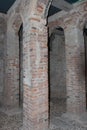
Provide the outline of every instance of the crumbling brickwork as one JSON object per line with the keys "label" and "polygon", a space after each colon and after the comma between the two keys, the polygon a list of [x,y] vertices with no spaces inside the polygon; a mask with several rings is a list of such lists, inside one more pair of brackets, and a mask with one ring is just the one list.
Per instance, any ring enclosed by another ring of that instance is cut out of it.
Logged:
{"label": "crumbling brickwork", "polygon": [[56,20],[53,20],[53,16],[49,18],[49,23],[50,33],[55,27],[60,26],[64,28],[65,36],[65,43],[66,61],[66,78],[67,96],[67,112],[79,114],[86,111],[86,100],[85,80],[85,55],[84,42],[83,31],[84,25],[86,21],[86,17],[87,13],[86,8],[87,2],[83,2],[82,4],[75,4],[73,10],[72,9],[69,13],[61,12],[60,11],[58,18],[55,14],[54,19]]}
{"label": "crumbling brickwork", "polygon": [[[48,33],[46,25],[47,21],[44,17],[45,10],[48,2],[48,0],[17,0],[12,7],[11,7],[6,16],[7,18],[7,31],[2,32],[1,32],[4,36],[6,32],[7,32],[6,36],[5,57],[5,76],[4,95],[3,102],[6,106],[10,106],[11,108],[18,107],[19,107],[19,41],[18,32],[20,28],[21,24],[23,24],[23,91],[24,89],[23,96],[23,130],[44,130],[48,128],[48,48],[47,44],[48,40]],[[85,112],[86,109],[85,104],[86,106],[85,99],[85,82],[84,71],[85,67],[84,62],[84,47],[83,28],[86,21],[87,13],[87,2],[85,2],[78,4],[74,5],[74,9],[69,12],[64,12],[58,13],[58,15],[55,19],[49,18],[49,25],[50,33],[57,26],[61,26],[64,30],[65,38],[65,42],[66,70],[66,77],[67,97],[67,111],[73,113],[78,114],[82,112]],[[3,60],[0,56],[0,65],[2,66],[3,62]],[[1,72],[0,75],[2,75],[3,77],[3,72]],[[2,89],[1,87],[0,92],[2,92],[3,88]],[[2,52],[2,49],[0,48],[0,52]],[[1,27],[3,23],[0,23]],[[1,36],[0,34],[0,40],[1,38],[2,34]],[[1,16],[0,19],[2,20]],[[0,47],[2,44],[1,42]]]}
{"label": "crumbling brickwork", "polygon": [[[24,1],[24,0],[22,2],[18,1],[14,4],[8,12],[7,17],[7,46],[6,61],[7,65],[5,73],[6,75],[5,90],[4,95],[5,93],[4,102],[8,105],[6,106],[17,107],[19,106],[19,78],[19,47],[18,32],[21,25],[23,22],[23,91],[24,89],[23,96],[24,96],[23,101],[23,116],[24,114],[23,121],[23,129],[26,130],[43,130],[47,128],[48,128],[48,72],[48,60],[47,39],[47,34],[46,19],[44,19],[44,14],[45,8],[47,1],[35,0],[28,1],[28,0]],[[10,89],[10,94],[9,92]]]}

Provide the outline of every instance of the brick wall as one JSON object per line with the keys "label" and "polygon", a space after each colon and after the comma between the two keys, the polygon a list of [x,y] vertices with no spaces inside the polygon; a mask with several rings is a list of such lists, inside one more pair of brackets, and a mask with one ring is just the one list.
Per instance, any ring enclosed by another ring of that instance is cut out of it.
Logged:
{"label": "brick wall", "polygon": [[65,36],[67,37],[66,42],[66,61],[67,71],[66,75],[67,87],[67,98],[68,96],[67,103],[67,111],[70,111],[68,112],[79,114],[86,111],[86,99],[85,95],[86,94],[85,85],[85,56],[84,51],[85,53],[84,44],[83,31],[80,30],[76,28],[72,29],[74,28],[71,29],[67,28],[70,29],[65,32]]}
{"label": "brick wall", "polygon": [[[20,19],[17,20],[15,16],[13,18],[13,15],[10,19],[10,17],[7,17],[7,37],[6,52],[5,60],[6,64],[5,75],[5,81],[4,96],[5,94],[4,99],[4,104],[11,107],[19,107],[19,41],[18,32],[20,28],[21,24],[20,25],[18,20]],[[18,25],[16,28],[16,24],[15,21],[14,23],[15,19]]]}
{"label": "brick wall", "polygon": [[5,52],[6,38],[6,33],[7,27],[6,23],[7,25],[6,20],[6,15],[0,14],[0,104],[2,101],[2,97],[4,89],[4,77],[5,63]]}
{"label": "brick wall", "polygon": [[[47,43],[47,39],[48,33],[47,35],[46,19],[44,19],[44,12],[48,1],[46,0],[25,0],[21,1],[19,0],[15,2],[15,3],[8,12],[7,17],[8,17],[7,24],[7,42],[6,49],[7,47],[6,54],[6,65],[5,74],[6,78],[5,83],[5,90],[4,94],[5,96],[5,100],[4,100],[7,105],[16,106],[18,106],[19,102],[19,67],[19,56],[18,54],[19,52],[18,35],[17,33],[20,26],[23,21],[23,86],[24,92],[23,111],[24,115],[23,120],[23,124],[24,130],[45,130],[48,126],[48,56]],[[83,68],[84,68],[84,57],[83,59],[84,52],[83,41],[81,38],[83,39],[82,34],[79,30],[80,28],[81,30],[85,21],[85,17],[87,16],[87,7],[86,9],[87,2],[84,2],[84,3],[80,5],[76,5],[76,6],[71,12],[65,13],[63,11],[63,14],[56,18],[55,21],[50,21],[49,26],[50,28],[54,28],[56,26],[60,26],[64,28],[65,34],[65,46],[67,51],[66,55],[67,73],[66,75],[67,79],[66,83],[67,83],[67,93],[68,98],[67,103],[67,111],[77,113],[86,111],[85,110],[85,104],[84,75],[83,77],[81,76]],[[79,50],[76,56],[74,50],[74,44],[76,45],[76,49],[80,49]],[[74,75],[72,70],[72,73],[71,71],[71,67],[74,66]],[[72,60],[74,56],[75,56],[76,62]],[[75,95],[75,98],[72,98],[72,95]],[[75,26],[76,30],[72,30]],[[73,38],[72,40],[72,36],[73,34]],[[69,26],[69,31],[68,29]],[[70,30],[70,35],[69,33]]]}
{"label": "brick wall", "polygon": [[84,43],[83,30],[84,26],[87,16],[87,9],[86,7],[87,3],[85,0],[85,2],[77,4],[75,4],[73,10],[72,10],[69,12],[65,12],[63,11],[53,16],[52,16],[48,19],[49,23],[48,25],[50,29],[50,32],[56,27],[60,26],[64,28],[65,38],[65,43],[66,61],[66,78],[67,96],[67,112],[78,114],[82,113],[86,111],[86,98],[85,81],[85,61],[84,50],[85,52]]}
{"label": "brick wall", "polygon": [[[23,116],[24,114],[23,121],[23,129],[26,130],[45,130],[48,126],[48,73],[47,75],[48,67],[48,61],[47,40],[47,27],[45,26],[46,22],[46,19],[44,19],[44,14],[45,8],[47,1],[38,0],[23,0],[21,3],[20,0],[19,0],[15,2],[15,3],[9,10],[7,15],[8,19],[7,38],[7,51],[6,60],[7,66],[6,71],[6,75],[5,96],[5,102],[8,101],[6,105],[16,106],[17,108],[18,104],[18,87],[19,89],[18,83],[19,83],[18,79],[19,75],[18,74],[19,70],[18,51],[19,46],[18,45],[18,40],[17,33],[20,26],[20,17],[22,18],[23,26],[23,91],[24,89],[23,95],[24,93],[23,102]],[[9,92],[10,89],[10,94]]]}
{"label": "brick wall", "polygon": [[54,35],[54,39],[52,41],[51,40],[49,44],[51,44],[50,47],[50,88],[51,86],[50,91],[50,96],[52,97],[61,98],[65,98],[66,96],[66,71],[65,73],[66,69],[66,65],[65,54],[65,40],[64,33],[59,33],[59,34],[55,32],[52,34]]}

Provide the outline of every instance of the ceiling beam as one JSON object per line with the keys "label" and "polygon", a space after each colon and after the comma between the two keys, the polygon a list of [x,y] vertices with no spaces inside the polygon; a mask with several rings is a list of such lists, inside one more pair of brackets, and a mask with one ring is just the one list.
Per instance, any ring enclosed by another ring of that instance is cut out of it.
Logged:
{"label": "ceiling beam", "polygon": [[52,5],[53,6],[62,10],[69,11],[72,9],[73,9],[73,5],[64,0],[53,0]]}

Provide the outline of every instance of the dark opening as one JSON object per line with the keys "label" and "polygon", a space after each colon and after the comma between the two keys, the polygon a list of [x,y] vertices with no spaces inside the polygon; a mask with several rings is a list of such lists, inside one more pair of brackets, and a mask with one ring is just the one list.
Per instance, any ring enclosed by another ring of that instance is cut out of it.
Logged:
{"label": "dark opening", "polygon": [[59,117],[60,116],[64,113],[66,112],[66,96],[67,98],[66,89],[66,66],[65,49],[65,41],[64,30],[60,27],[57,28],[53,31],[49,37],[48,46],[49,53],[48,51],[49,59],[48,69],[49,73],[48,72],[49,80],[49,96],[50,112],[50,119],[51,123],[54,122],[55,122],[55,117]]}
{"label": "dark opening", "polygon": [[19,36],[19,106],[22,107],[23,107],[23,23],[20,27],[18,34]]}
{"label": "dark opening", "polygon": [[84,25],[83,33],[84,37],[84,41],[85,53],[85,84],[86,96],[86,110],[87,108],[87,27],[85,26]]}

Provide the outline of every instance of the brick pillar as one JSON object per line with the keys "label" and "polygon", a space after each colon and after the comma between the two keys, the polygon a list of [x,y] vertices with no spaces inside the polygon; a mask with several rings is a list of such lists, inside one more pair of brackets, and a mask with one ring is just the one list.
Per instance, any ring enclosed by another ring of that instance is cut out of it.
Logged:
{"label": "brick pillar", "polygon": [[65,30],[65,39],[66,55],[66,78],[67,94],[67,112],[78,114],[80,114],[84,112],[85,112],[86,108],[86,104],[85,89],[85,65],[84,48],[84,44],[83,31],[82,31],[75,27],[71,27],[70,29],[70,27]]}
{"label": "brick pillar", "polygon": [[48,125],[48,71],[48,59],[47,40],[47,28],[42,24],[40,19],[32,18],[25,20],[24,25],[24,29],[23,52],[23,79],[24,97],[23,107],[24,111],[23,126],[23,130],[43,130],[47,129]]}

